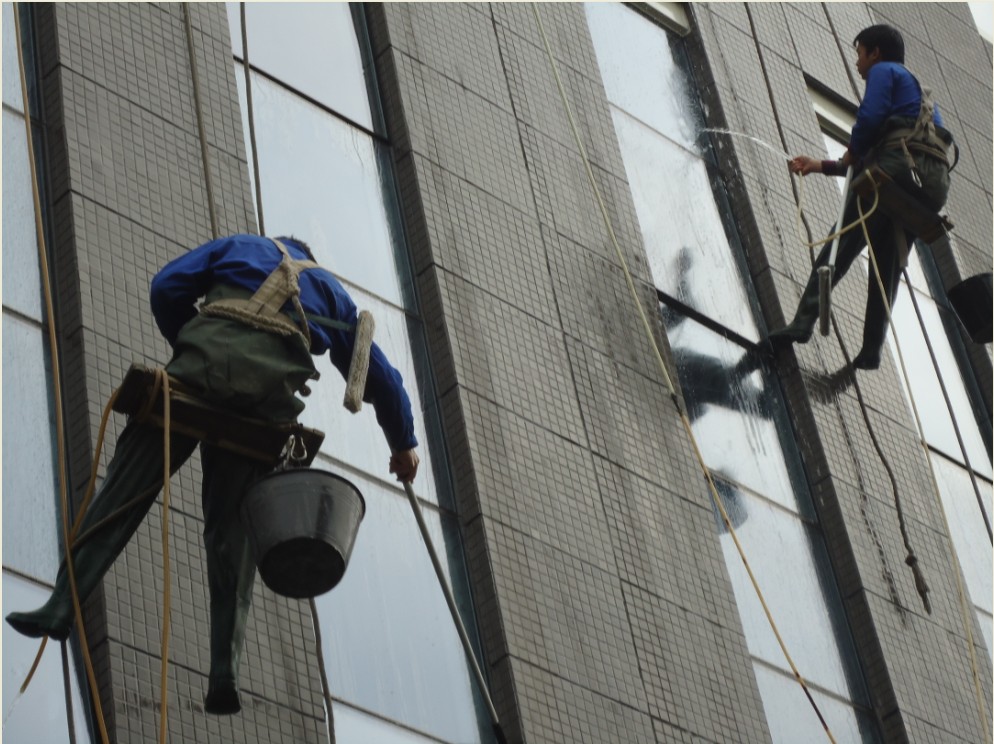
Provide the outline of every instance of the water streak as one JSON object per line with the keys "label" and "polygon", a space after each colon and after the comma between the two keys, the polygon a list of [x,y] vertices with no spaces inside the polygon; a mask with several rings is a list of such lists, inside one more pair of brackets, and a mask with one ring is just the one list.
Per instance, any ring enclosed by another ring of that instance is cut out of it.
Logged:
{"label": "water streak", "polygon": [[793,156],[763,140],[754,136],[745,133],[719,128],[704,128],[700,131],[704,132],[722,134],[733,136],[743,137],[756,143],[780,157],[784,158],[785,160],[790,161]]}

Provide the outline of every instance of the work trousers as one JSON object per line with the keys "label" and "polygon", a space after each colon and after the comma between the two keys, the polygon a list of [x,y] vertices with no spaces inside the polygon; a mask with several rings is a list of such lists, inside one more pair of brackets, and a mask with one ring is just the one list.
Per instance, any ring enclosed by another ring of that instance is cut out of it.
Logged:
{"label": "work trousers", "polygon": [[[175,356],[166,369],[171,377],[234,412],[279,423],[293,420],[304,405],[294,396],[295,385],[315,369],[302,339],[272,335],[230,320],[200,317],[183,326],[175,346]],[[201,444],[203,474],[202,497],[211,622],[211,677],[236,679],[256,569],[240,514],[242,499],[251,484],[271,469],[256,461],[207,444]],[[73,554],[79,596],[83,600],[93,591],[143,520],[163,486],[164,436],[162,429],[131,420],[120,435],[103,484],[84,517]],[[191,456],[199,440],[175,433],[170,436],[170,472],[175,472]],[[63,562],[49,606],[68,607],[72,600]]]}
{"label": "work trousers", "polygon": [[[868,283],[862,349],[870,355],[879,355],[886,337],[888,320],[884,297],[892,308],[901,282],[900,276],[915,235],[877,209],[867,221],[866,226],[886,294],[882,294],[871,262]],[[922,185],[915,184],[902,150],[891,150],[880,154],[876,162],[897,184],[936,212],[945,204],[949,186],[948,168],[940,161],[924,155],[915,157]],[[820,251],[791,324],[794,328],[812,331],[818,318],[819,268],[828,265],[831,249],[831,240]],[[841,280],[867,244],[862,227],[858,225],[840,237],[832,281],[833,287]],[[843,225],[849,225],[859,219],[858,197],[850,192],[843,218]],[[862,206],[864,215],[870,211],[873,201],[864,199]]]}

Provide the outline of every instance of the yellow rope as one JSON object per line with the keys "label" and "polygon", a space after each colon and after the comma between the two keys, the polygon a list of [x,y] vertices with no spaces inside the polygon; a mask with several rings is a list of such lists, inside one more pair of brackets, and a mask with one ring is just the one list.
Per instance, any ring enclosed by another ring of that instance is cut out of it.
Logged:
{"label": "yellow rope", "polygon": [[[817,247],[829,242],[862,225],[865,227],[865,222],[872,216],[879,206],[879,188],[874,188],[874,200],[869,211],[865,215],[861,214],[857,219],[825,237],[816,241],[808,242],[804,240],[803,215],[802,205],[804,200],[803,191],[804,176],[799,176],[798,181],[798,200],[796,208],[797,225],[802,237],[801,242],[804,247],[811,248]],[[848,197],[844,193],[843,198]]]}
{"label": "yellow rope", "polygon": [[628,266],[613,228],[602,196],[594,178],[588,155],[579,133],[537,5],[532,2],[532,7],[565,109],[591,185],[598,203],[604,223],[618,258],[647,336],[694,451],[709,486],[712,497],[732,538],[772,630],[797,682],[801,685],[829,740],[834,744],[835,740],[823,715],[815,702],[805,681],[796,666],[784,643],[740,542],[719,496],[711,473],[705,462],[686,414],[679,405],[675,389],[641,302]]}
{"label": "yellow rope", "polygon": [[161,644],[160,709],[161,710],[159,743],[165,744],[167,733],[168,660],[171,598],[171,577],[169,557],[169,514],[171,455],[170,439],[171,407],[169,377],[164,369],[156,369],[156,375],[162,380],[163,398],[163,410],[164,454],[162,531],[163,553],[163,624]]}
{"label": "yellow rope", "polygon": [[[71,553],[71,542],[69,532],[69,511],[67,490],[66,458],[57,336],[55,326],[54,307],[41,210],[40,193],[34,153],[25,68],[24,64],[19,11],[19,4],[15,2],[13,8],[19,73],[23,100],[28,154],[43,292],[52,365],[52,380],[56,425],[57,455],[59,466],[59,483],[62,517],[63,539],[66,552],[67,571],[74,607],[74,612],[81,640],[81,648],[95,708],[100,735],[104,744],[109,742],[99,697],[99,691],[93,669],[82,619]],[[45,646],[44,640],[38,653],[39,659]],[[32,670],[37,667],[37,661]]]}
{"label": "yellow rope", "polygon": [[[991,741],[991,734],[986,709],[983,700],[982,684],[980,678],[971,621],[961,574],[962,573],[956,551],[952,543],[952,534],[941,496],[924,430],[914,396],[910,394],[911,385],[899,339],[894,324],[889,300],[882,279],[864,219],[863,230],[871,265],[882,297],[890,329],[897,352],[899,363],[906,387],[909,392],[909,398],[919,435],[919,441],[924,451],[934,492],[950,544],[959,602],[968,647],[977,705],[984,733],[984,741]],[[857,206],[862,217],[862,204],[857,198]],[[880,187],[870,177],[877,193]]]}

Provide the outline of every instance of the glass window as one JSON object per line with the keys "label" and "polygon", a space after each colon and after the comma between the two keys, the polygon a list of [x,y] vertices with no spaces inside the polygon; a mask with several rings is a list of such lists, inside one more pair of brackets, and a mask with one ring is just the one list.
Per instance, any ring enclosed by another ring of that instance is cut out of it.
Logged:
{"label": "glass window", "polygon": [[748,338],[758,340],[759,334],[735,261],[729,259],[731,252],[723,223],[711,192],[711,183],[706,164],[701,157],[677,145],[618,109],[611,110],[654,282],[657,288]]}
{"label": "glass window", "polygon": [[[253,74],[253,101],[266,230],[269,235],[298,235],[310,244],[318,262],[332,268],[337,275],[401,307],[405,299],[395,251],[400,237],[393,204],[388,204],[391,195],[389,150],[371,137],[258,74]],[[243,75],[237,77],[241,99],[247,151],[250,145]]]}
{"label": "glass window", "polygon": [[[323,643],[333,695],[450,742],[478,741],[480,735],[474,706],[475,682],[471,679],[465,656],[408,501],[404,496],[375,482],[343,472],[361,490],[367,506],[347,572],[339,587],[315,600],[323,623],[330,631]],[[426,507],[424,514],[433,541],[441,551],[447,539],[439,512]]]}
{"label": "glass window", "polygon": [[[964,576],[968,593],[976,607],[989,615],[994,613],[994,600],[991,595],[994,584],[994,569],[992,547],[970,479],[970,473],[962,467],[938,455],[933,455],[932,460],[952,538]],[[980,481],[980,492],[984,502],[983,507],[989,521],[992,507],[991,482]]]}
{"label": "glass window", "polygon": [[2,178],[3,188],[2,219],[2,258],[3,262],[2,283],[3,305],[40,322],[42,318],[41,286],[39,266],[37,234],[24,118],[5,109],[2,115]]}
{"label": "glass window", "polygon": [[[902,281],[903,298],[899,297],[893,308],[894,324],[908,369],[910,392],[902,374],[901,382],[906,398],[912,395],[921,417],[926,440],[930,445],[962,463],[963,456],[955,435],[952,418],[943,396],[913,304],[907,295],[908,285]],[[916,297],[924,320],[926,332],[935,352],[952,405],[972,468],[988,478],[992,477],[991,461],[973,413],[973,407],[940,316],[940,309],[933,300],[916,292]],[[888,334],[888,343],[896,362],[897,354],[893,334]]]}
{"label": "glass window", "polygon": [[[13,2],[3,2],[2,7],[2,42],[3,46],[2,93],[2,101],[19,112],[24,113],[23,95],[21,91],[20,76],[16,43],[16,31]],[[4,129],[8,123],[4,121]]]}
{"label": "glass window", "polygon": [[[755,672],[773,741],[788,743],[818,741],[822,726],[804,693],[793,677],[757,663]],[[868,744],[877,741],[874,724],[869,713],[846,704],[840,700],[815,690],[810,690],[836,741],[851,744],[863,743]]]}
{"label": "glass window", "polygon": [[[863,687],[847,633],[845,622],[821,535],[814,526],[783,511],[763,499],[739,490],[731,495],[739,503],[734,506],[743,516],[736,532],[785,643],[802,675],[811,683],[847,699],[863,699]],[[722,531],[722,547],[751,653],[771,665],[791,673],[729,533]]]}
{"label": "glass window", "polygon": [[791,478],[803,477],[796,464],[789,464],[780,445],[780,431],[789,431],[789,424],[784,418],[777,402],[775,382],[770,372],[764,369],[759,358],[701,325],[664,308],[668,336],[678,370],[695,436],[710,468],[721,475],[769,498],[792,511],[805,510],[806,515],[811,516],[809,503],[798,501]]}
{"label": "glass window", "polygon": [[428,738],[379,718],[372,716],[345,704],[336,704],[334,711],[335,738],[336,744],[368,744],[373,741],[379,744],[432,744],[438,740]]}
{"label": "glass window", "polygon": [[[368,72],[364,67],[348,3],[285,3],[251,2],[246,4],[246,21],[251,66],[281,80],[285,84],[370,130],[373,126],[366,76]],[[227,4],[234,55],[243,57],[239,2]],[[307,50],[306,59],[300,57],[299,50]],[[256,83],[253,79],[253,97]]]}
{"label": "glass window", "polygon": [[55,495],[58,491],[54,464],[53,417],[49,404],[50,378],[46,370],[44,338],[39,328],[5,312],[2,321],[3,338],[2,351],[4,375],[2,390],[3,460],[9,466],[2,468],[3,510],[3,565],[46,581],[54,580],[58,564],[57,528],[61,523]]}
{"label": "glass window", "polygon": [[686,149],[696,151],[700,124],[690,87],[683,70],[677,60],[666,31],[636,14],[626,12],[617,4],[587,3],[585,9],[608,99],[616,107]]}
{"label": "glass window", "polygon": [[[423,328],[417,315],[406,245],[403,240],[389,146],[357,125],[342,99],[319,93],[312,72],[329,63],[326,46],[340,44],[357,52],[353,60],[335,69],[339,88],[366,92],[367,44],[360,44],[350,13],[344,5],[331,9],[296,9],[283,16],[283,4],[258,11],[249,5],[250,62],[278,80],[253,71],[252,86],[266,234],[294,234],[308,241],[319,261],[345,281],[359,308],[373,311],[377,327],[374,338],[403,377],[413,405],[422,464],[415,490],[424,501],[433,540],[446,557],[450,581],[466,620],[473,621],[457,523],[448,511],[436,508],[442,486],[434,479],[443,450],[432,443],[437,431],[437,405],[424,350]],[[367,511],[345,578],[335,590],[317,600],[330,681],[337,703],[334,713],[337,740],[400,742],[432,741],[477,742],[490,737],[481,735],[481,722],[489,722],[408,502],[387,471],[389,450],[370,410],[351,417],[341,406],[345,384],[326,356],[315,361],[323,377],[314,386],[301,420],[324,430],[328,435],[318,464],[355,481],[366,498]],[[307,52],[268,58],[253,45],[257,33]],[[243,68],[239,66],[238,79],[248,151],[249,144]],[[228,4],[232,38],[239,35],[237,5]],[[296,34],[301,23],[318,26],[320,33]],[[267,24],[273,28],[253,31],[254,24]],[[365,111],[377,100],[364,97]],[[312,71],[298,70],[305,58]],[[324,23],[337,27],[329,35]]]}
{"label": "glass window", "polygon": [[[18,691],[26,678],[37,653],[40,641],[26,638],[17,633],[4,622],[2,626],[3,670],[3,739],[12,742],[29,742],[40,744],[64,744],[68,739],[69,722],[59,644],[49,643],[28,689],[18,698]],[[4,612],[35,609],[47,599],[50,589],[35,584],[9,572],[3,571],[2,600]],[[86,715],[75,675],[71,675],[72,706],[74,713],[76,742],[90,742],[85,721]],[[7,548],[5,544],[4,553],[5,563]]]}

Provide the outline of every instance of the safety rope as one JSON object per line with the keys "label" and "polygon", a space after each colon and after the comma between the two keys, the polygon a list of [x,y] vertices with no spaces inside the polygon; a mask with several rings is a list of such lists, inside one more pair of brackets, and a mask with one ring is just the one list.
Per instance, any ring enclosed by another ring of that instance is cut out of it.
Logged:
{"label": "safety rope", "polygon": [[171,399],[169,377],[164,369],[156,368],[156,377],[160,378],[163,394],[163,438],[164,442],[162,535],[163,551],[163,606],[161,650],[160,701],[161,712],[159,744],[165,744],[168,730],[167,723],[168,672],[169,656],[169,641],[171,597],[171,577],[169,539],[171,452]]}
{"label": "safety rope", "polygon": [[[24,115],[39,259],[52,369],[52,383],[56,425],[57,454],[59,473],[59,487],[62,518],[63,542],[66,550],[67,570],[86,673],[92,695],[101,740],[105,744],[110,744],[100,701],[99,692],[88,646],[77,589],[71,551],[72,544],[69,533],[69,506],[68,502],[64,420],[59,362],[59,349],[55,323],[54,306],[42,215],[40,192],[33,143],[33,136],[23,51],[19,4],[15,2],[13,6],[19,74],[24,108]],[[47,637],[42,642],[30,675],[36,669],[46,645]],[[26,688],[27,680],[20,691]]]}
{"label": "safety rope", "polygon": [[[978,712],[984,733],[984,741],[990,741],[991,735],[981,683],[971,622],[962,575],[962,571],[955,548],[952,544],[952,534],[932,463],[931,454],[924,434],[924,430],[914,397],[909,395],[912,409],[920,438],[920,443],[924,451],[936,499],[946,532],[950,539],[950,553],[957,586],[960,608],[968,647]],[[901,346],[894,324],[890,304],[871,243],[868,230],[864,222],[863,230],[871,263],[884,306],[890,328],[894,341],[901,370],[907,389],[911,390],[910,381]],[[871,175],[867,173],[875,189],[880,188]],[[857,197],[857,207],[862,212],[861,200]]]}
{"label": "safety rope", "polygon": [[[27,138],[44,297],[48,321],[51,352],[59,467],[60,493],[62,505],[66,568],[72,597],[75,620],[81,639],[81,648],[102,742],[109,742],[98,689],[82,618],[81,605],[76,583],[72,551],[77,547],[74,538],[94,492],[100,453],[108,416],[118,391],[114,391],[104,410],[88,487],[70,532],[65,466],[64,430],[58,357],[58,345],[54,324],[54,309],[41,215],[40,196],[33,150],[30,116],[26,115]],[[165,744],[168,731],[167,719],[169,624],[171,604],[171,578],[169,562],[169,541],[170,419],[170,395],[168,375],[160,368],[156,373],[156,390],[160,385],[163,390],[164,424],[164,462],[162,527],[164,572],[160,691],[160,744]],[[205,128],[189,4],[184,2],[184,19],[189,48],[195,105],[213,238],[219,237],[216,209],[210,174],[210,160]],[[20,32],[18,4],[14,2],[14,11],[19,69],[23,94],[27,102],[27,89]],[[23,694],[33,677],[47,644],[45,636],[19,694]],[[134,498],[103,520],[101,524],[121,513],[135,502]]]}
{"label": "safety rope", "polygon": [[628,264],[615,233],[605,204],[593,174],[588,154],[581,138],[537,4],[531,3],[532,8],[566,113],[590,183],[597,201],[607,231],[621,266],[644,329],[668,388],[670,395],[709,487],[713,502],[717,507],[734,543],[775,637],[796,680],[800,685],[819,720],[829,740],[834,744],[835,740],[825,718],[814,699],[805,680],[802,676],[788,651],[730,519],[719,495],[710,470],[706,465],[687,415],[680,404],[678,396],[636,289]]}
{"label": "safety rope", "polygon": [[266,235],[264,221],[262,201],[261,182],[259,176],[259,164],[256,135],[249,52],[246,16],[246,2],[240,2],[240,14],[243,60],[250,141],[254,178],[259,235]]}
{"label": "safety rope", "polygon": [[197,64],[190,7],[190,3],[184,1],[183,5],[184,15],[184,22],[188,44],[194,99],[194,103],[197,122],[210,219],[213,238],[217,239],[220,235],[211,176],[211,164],[204,120],[201,90]]}

